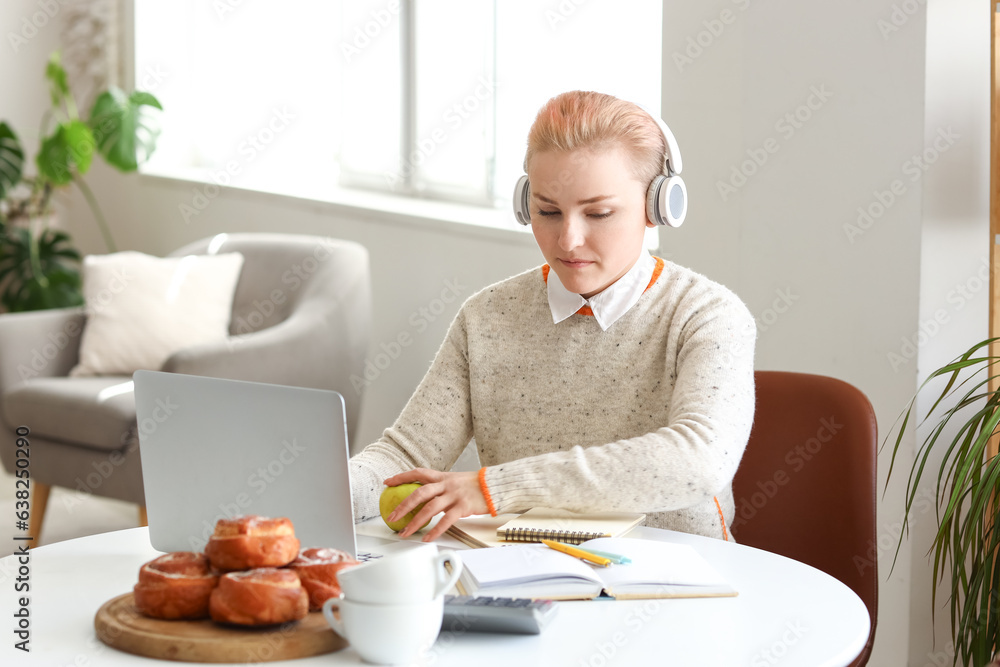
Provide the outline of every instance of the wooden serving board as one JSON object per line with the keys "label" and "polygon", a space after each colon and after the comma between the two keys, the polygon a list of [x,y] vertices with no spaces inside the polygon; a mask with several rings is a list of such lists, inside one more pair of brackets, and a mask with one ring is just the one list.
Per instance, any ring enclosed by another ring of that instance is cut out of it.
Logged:
{"label": "wooden serving board", "polygon": [[207,619],[195,621],[162,620],[145,617],[135,607],[132,592],[114,598],[103,604],[95,616],[96,636],[104,643],[118,650],[153,658],[186,662],[237,663],[261,662],[294,659],[334,652],[345,647],[347,642],[332,630],[320,612],[310,612],[306,618],[295,623],[261,628],[246,628],[219,624]]}

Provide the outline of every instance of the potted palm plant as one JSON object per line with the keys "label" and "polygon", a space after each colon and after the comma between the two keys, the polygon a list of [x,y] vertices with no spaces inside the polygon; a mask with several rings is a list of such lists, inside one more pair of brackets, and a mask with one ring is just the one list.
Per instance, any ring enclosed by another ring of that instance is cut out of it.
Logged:
{"label": "potted palm plant", "polygon": [[101,156],[108,164],[122,172],[133,172],[155,149],[157,132],[148,112],[149,108],[162,109],[158,100],[150,93],[138,91],[127,94],[114,86],[98,94],[88,116],[81,116],[69,84],[57,51],[49,58],[45,73],[52,105],[43,117],[40,145],[35,158],[36,175],[25,174],[25,150],[18,136],[7,122],[0,122],[0,303],[10,312],[79,305],[82,301],[78,267],[80,257],[67,234],[53,227],[52,196],[59,188],[78,187],[90,207],[109,251],[116,251],[114,240],[95,197],[83,178],[90,168],[95,154]]}
{"label": "potted palm plant", "polygon": [[992,338],[976,344],[955,360],[931,373],[902,413],[895,439],[889,473],[891,477],[907,424],[916,420],[916,398],[934,381],[942,386],[933,390],[934,403],[919,425],[928,427],[927,434],[918,448],[908,479],[906,495],[905,518],[910,518],[921,480],[933,471],[930,461],[931,453],[942,453],[936,472],[935,502],[937,530],[932,542],[933,561],[934,609],[937,601],[936,584],[947,581],[950,586],[950,617],[955,649],[954,664],[960,657],[968,667],[984,667],[996,659],[1000,636],[1000,605],[998,601],[1000,580],[1000,533],[997,524],[1000,487],[1000,456],[987,457],[988,443],[995,436],[1000,418],[1000,389],[990,389],[990,382],[998,378],[996,366],[1000,359],[990,351],[999,338]]}

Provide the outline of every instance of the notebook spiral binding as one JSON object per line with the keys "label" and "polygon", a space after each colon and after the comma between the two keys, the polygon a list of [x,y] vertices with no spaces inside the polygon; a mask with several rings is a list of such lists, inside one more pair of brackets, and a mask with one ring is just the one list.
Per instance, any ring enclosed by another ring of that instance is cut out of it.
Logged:
{"label": "notebook spiral binding", "polygon": [[539,542],[544,539],[560,541],[565,543],[578,544],[593,539],[610,536],[608,534],[600,532],[572,531],[526,528],[504,529],[501,534],[503,540],[511,542]]}

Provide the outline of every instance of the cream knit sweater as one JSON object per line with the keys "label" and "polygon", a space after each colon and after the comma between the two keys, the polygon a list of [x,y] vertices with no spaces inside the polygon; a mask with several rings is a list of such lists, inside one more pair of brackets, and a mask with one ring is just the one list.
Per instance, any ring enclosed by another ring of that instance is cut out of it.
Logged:
{"label": "cream knit sweater", "polygon": [[577,314],[558,324],[552,322],[542,269],[536,268],[486,288],[469,298],[459,311],[431,367],[393,426],[350,461],[356,521],[379,515],[378,500],[386,477],[418,466],[447,471],[474,436],[488,487],[498,513],[522,511],[535,506],[584,511],[631,511],[647,513],[646,525],[723,538],[722,512],[727,527],[735,514],[731,483],[746,444],[754,414],[753,353],[756,332],[754,320],[742,302],[728,289],[686,268],[667,262],[662,273],[630,310],[604,332],[592,316]]}

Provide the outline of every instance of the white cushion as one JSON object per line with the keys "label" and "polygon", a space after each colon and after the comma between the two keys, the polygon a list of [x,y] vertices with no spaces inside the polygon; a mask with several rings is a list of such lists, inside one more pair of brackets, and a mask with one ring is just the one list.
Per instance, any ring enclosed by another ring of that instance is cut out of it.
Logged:
{"label": "white cushion", "polygon": [[234,294],[244,258],[238,253],[160,258],[133,251],[125,251],[107,255],[87,256],[83,262],[83,291],[88,315],[81,342],[79,364],[70,371],[70,376],[113,375],[130,375],[137,369],[158,370],[173,352],[194,345],[224,341],[228,336]]}

